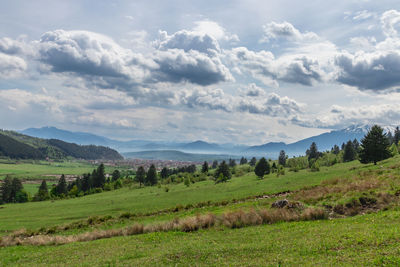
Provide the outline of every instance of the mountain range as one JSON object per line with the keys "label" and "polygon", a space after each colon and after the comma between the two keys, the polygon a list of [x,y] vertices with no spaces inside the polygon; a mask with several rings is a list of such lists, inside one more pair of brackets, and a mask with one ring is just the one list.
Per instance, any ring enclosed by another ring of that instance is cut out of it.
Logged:
{"label": "mountain range", "polygon": [[[158,151],[169,151],[167,154],[173,151],[188,153],[215,155],[220,155],[222,154],[236,156],[264,156],[272,158],[276,158],[280,150],[284,150],[290,156],[304,155],[305,151],[309,148],[312,142],[316,143],[320,151],[330,150],[335,144],[340,146],[342,143],[356,139],[360,141],[367,132],[371,125],[363,124],[361,125],[352,125],[344,129],[332,131],[315,136],[310,137],[296,142],[287,144],[283,142],[271,142],[261,145],[251,146],[232,144],[220,144],[210,143],[199,140],[192,142],[185,143],[158,141],[140,140],[120,141],[89,133],[79,132],[74,132],[63,130],[53,127],[31,128],[21,131],[21,133],[41,138],[54,138],[83,145],[87,145],[91,144],[96,145],[107,146],[117,150],[121,153],[128,157],[157,158],[157,154],[164,158],[167,153],[158,153]],[[384,126],[385,131],[394,131],[394,126]],[[151,152],[156,156],[151,156]]]}
{"label": "mountain range", "polygon": [[108,147],[92,145],[80,145],[63,141],[58,139],[45,139],[31,136],[12,131],[0,130],[0,156],[15,159],[43,159],[47,158],[52,159],[61,159],[71,158],[91,160],[103,159],[104,160],[119,160],[123,158],[117,151]]}

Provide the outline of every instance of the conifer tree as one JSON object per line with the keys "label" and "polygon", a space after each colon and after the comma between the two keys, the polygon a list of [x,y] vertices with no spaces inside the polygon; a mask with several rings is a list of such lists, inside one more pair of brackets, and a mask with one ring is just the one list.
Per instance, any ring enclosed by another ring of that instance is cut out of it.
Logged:
{"label": "conifer tree", "polygon": [[155,164],[152,164],[149,169],[146,176],[146,184],[149,185],[153,185],[157,184],[157,171],[154,165]]}
{"label": "conifer tree", "polygon": [[257,159],[254,157],[253,156],[249,163],[251,167],[252,166],[255,166],[257,162]]}
{"label": "conifer tree", "polygon": [[121,174],[119,170],[114,170],[114,172],[112,174],[112,180],[113,182],[117,180],[121,177]]}
{"label": "conifer tree", "polygon": [[278,161],[279,165],[285,166],[286,164],[286,154],[284,150],[281,150],[279,156]]}
{"label": "conifer tree", "polygon": [[261,179],[263,178],[265,174],[269,174],[270,172],[270,166],[268,161],[263,157],[256,163],[255,170],[254,170],[256,175]]}
{"label": "conifer tree", "polygon": [[240,165],[248,164],[247,163],[247,159],[244,157],[243,156],[240,160]]}
{"label": "conifer tree", "polygon": [[202,166],[202,173],[207,173],[209,169],[208,166],[208,162],[206,161],[205,160]]}
{"label": "conifer tree", "polygon": [[166,179],[169,175],[169,171],[167,167],[163,167],[160,173],[160,177],[163,179]]}
{"label": "conifer tree", "polygon": [[56,187],[56,191],[57,195],[61,195],[62,194],[66,195],[68,193],[67,189],[67,185],[66,181],[65,176],[63,173],[60,178]]}
{"label": "conifer tree", "polygon": [[38,191],[34,197],[34,200],[37,201],[43,201],[49,199],[49,194],[47,184],[45,180],[43,180],[38,190]]}
{"label": "conifer tree", "polygon": [[138,167],[138,168],[136,172],[135,181],[139,183],[139,187],[140,186],[145,183],[146,174],[145,170],[143,166],[142,166]]}
{"label": "conifer tree", "polygon": [[215,172],[215,176],[217,184],[219,182],[224,182],[230,179],[231,179],[231,173],[228,166],[225,161],[222,161]]}
{"label": "conifer tree", "polygon": [[344,149],[343,160],[345,162],[347,162],[355,160],[356,156],[356,152],[354,148],[353,142],[349,140],[346,144]]}
{"label": "conifer tree", "polygon": [[400,137],[400,131],[399,127],[396,127],[395,131],[394,132],[394,143],[397,145],[399,145]]}
{"label": "conifer tree", "polygon": [[11,195],[12,187],[12,179],[11,177],[7,175],[0,187],[1,199],[3,203],[10,203],[12,200],[12,193]]}
{"label": "conifer tree", "polygon": [[390,157],[389,145],[389,141],[384,133],[382,128],[378,125],[374,125],[368,132],[361,141],[360,160],[363,163],[367,163],[372,162],[376,165],[377,161],[383,160]]}
{"label": "conifer tree", "polygon": [[214,160],[212,164],[212,169],[216,169],[218,166],[218,161],[216,160]]}

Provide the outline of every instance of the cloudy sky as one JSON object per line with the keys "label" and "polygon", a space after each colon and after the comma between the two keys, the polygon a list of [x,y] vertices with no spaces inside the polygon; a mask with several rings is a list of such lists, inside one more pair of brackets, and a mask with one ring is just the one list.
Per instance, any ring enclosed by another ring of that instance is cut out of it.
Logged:
{"label": "cloudy sky", "polygon": [[0,14],[0,128],[20,130],[30,127],[55,126],[66,130],[90,132],[118,139],[141,139],[183,141],[201,140],[226,143],[257,144],[273,141],[291,142],[334,129],[340,129],[356,123],[400,124],[400,2],[396,0],[342,0],[206,1],[93,1],[14,1],[3,1]]}

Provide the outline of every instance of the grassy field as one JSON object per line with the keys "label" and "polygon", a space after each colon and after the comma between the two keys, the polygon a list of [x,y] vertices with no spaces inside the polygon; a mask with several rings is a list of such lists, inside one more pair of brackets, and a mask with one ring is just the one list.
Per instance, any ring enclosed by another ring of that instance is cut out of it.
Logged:
{"label": "grassy field", "polygon": [[328,168],[322,168],[320,172],[310,172],[306,170],[298,172],[289,172],[283,176],[277,177],[271,174],[262,180],[257,179],[253,173],[240,177],[236,177],[227,183],[216,184],[212,181],[199,182],[187,187],[182,184],[169,186],[169,192],[165,192],[164,187],[147,187],[139,189],[133,189],[125,188],[118,190],[71,199],[54,201],[35,202],[20,204],[9,204],[0,209],[1,232],[23,228],[34,229],[45,226],[49,226],[74,221],[96,215],[117,215],[123,212],[150,212],[174,207],[179,204],[184,205],[207,201],[219,201],[245,197],[255,195],[276,193],[288,190],[296,190],[305,186],[316,185],[324,180],[345,175],[350,176],[357,170],[350,171],[357,163],[353,162],[339,165]]}
{"label": "grassy field", "polygon": [[398,245],[400,237],[400,211],[386,211],[372,214],[343,219],[303,222],[283,223],[235,229],[213,229],[190,233],[176,232],[154,233],[141,235],[98,240],[89,242],[73,243],[60,246],[25,246],[9,247],[0,249],[0,258],[4,266],[23,265],[44,266],[48,265],[67,266],[169,266],[190,266],[195,265],[222,266],[300,266],[398,266],[400,262],[400,249]]}
{"label": "grassy field", "polygon": [[[182,184],[168,185],[169,191],[165,192],[165,187],[126,188],[72,199],[31,203],[3,205],[0,209],[0,236],[8,235],[10,231],[23,228],[30,229],[49,228],[75,222],[85,222],[91,216],[110,216],[108,220],[93,224],[57,230],[53,235],[70,236],[100,230],[117,229],[139,223],[154,224],[211,212],[216,215],[238,210],[269,209],[273,201],[284,197],[292,201],[299,201],[310,207],[335,210],[340,205],[344,210],[331,216],[329,220],[285,222],[232,229],[223,225],[217,225],[209,229],[186,233],[178,230],[109,238],[86,242],[74,242],[62,245],[31,246],[27,245],[0,248],[0,261],[3,266],[22,265],[101,266],[154,265],[186,266],[190,265],[269,266],[295,266],[300,265],[317,266],[365,266],[400,265],[400,249],[398,245],[400,238],[400,212],[397,195],[400,190],[400,156],[381,162],[375,166],[353,162],[324,167],[318,172],[303,171],[297,172],[286,172],[285,176],[268,175],[261,181],[252,173],[233,178],[228,183],[216,184],[212,181],[198,182],[187,187]],[[294,191],[291,195],[243,199],[250,196],[269,195],[289,190]],[[139,215],[125,220],[120,215],[128,212]],[[361,200],[376,201],[369,205],[360,205]],[[190,207],[171,212],[177,205]],[[208,201],[207,205],[199,207],[195,204]]]}
{"label": "grassy field", "polygon": [[23,179],[35,179],[52,178],[48,175],[59,175],[61,174],[80,175],[84,173],[91,172],[96,166],[88,163],[71,161],[67,162],[48,162],[44,161],[32,162],[21,162],[1,160],[0,163],[0,178],[3,178],[7,175]]}

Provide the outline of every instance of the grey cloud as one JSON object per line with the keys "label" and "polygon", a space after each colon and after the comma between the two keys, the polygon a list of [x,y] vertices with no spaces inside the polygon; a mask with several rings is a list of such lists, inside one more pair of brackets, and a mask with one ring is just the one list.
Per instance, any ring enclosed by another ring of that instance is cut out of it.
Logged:
{"label": "grey cloud", "polygon": [[22,75],[27,68],[27,65],[24,59],[21,58],[16,56],[12,56],[1,53],[0,54],[0,77],[3,78],[13,78]]}
{"label": "grey cloud", "polygon": [[263,51],[256,52],[251,51],[244,47],[238,47],[240,48],[235,48],[231,51],[230,58],[232,62],[253,75],[253,77],[262,81],[266,84],[270,85],[278,81],[301,84],[303,85],[310,86],[315,82],[321,81],[323,73],[319,66],[318,62],[316,60],[312,60],[304,56],[299,58],[282,58],[276,59],[271,52]]}
{"label": "grey cloud", "polygon": [[376,53],[354,55],[348,54],[343,54],[336,57],[335,63],[340,69],[337,79],[339,82],[347,85],[354,86],[361,90],[366,90],[368,89],[377,91],[391,88],[391,87],[400,85],[400,53],[397,51],[393,51],[389,52],[374,52]]}
{"label": "grey cloud", "polygon": [[160,39],[155,42],[156,47],[161,50],[176,49],[181,49],[187,52],[194,50],[213,56],[220,52],[220,48],[218,43],[216,39],[207,34],[183,30],[175,33],[171,35],[164,31],[160,31]]}
{"label": "grey cloud", "polygon": [[286,22],[279,23],[275,22],[271,22],[266,25],[263,26],[264,32],[264,36],[262,40],[261,41],[267,42],[271,40],[272,39],[276,39],[283,38],[292,41],[304,41],[317,40],[318,36],[314,33],[312,32],[308,32],[302,33],[297,29],[290,23],[285,21]]}
{"label": "grey cloud", "polygon": [[205,54],[192,50],[185,52],[179,49],[170,49],[167,51],[162,51],[155,53],[154,61],[160,66],[155,72],[153,78],[159,81],[164,81],[176,83],[185,82],[185,81],[201,85],[209,85],[224,81],[234,80],[228,69],[224,66],[219,58],[215,57],[209,57]]}

